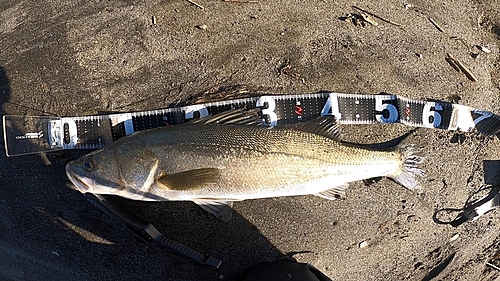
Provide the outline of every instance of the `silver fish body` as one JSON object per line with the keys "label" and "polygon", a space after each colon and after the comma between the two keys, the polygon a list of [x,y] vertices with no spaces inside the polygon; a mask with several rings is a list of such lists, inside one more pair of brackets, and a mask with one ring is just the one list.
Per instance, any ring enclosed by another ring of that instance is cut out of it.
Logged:
{"label": "silver fish body", "polygon": [[330,199],[343,196],[346,185],[350,182],[381,176],[391,177],[411,190],[419,188],[418,177],[424,174],[417,166],[420,159],[401,150],[379,151],[341,143],[338,137],[338,128],[333,119],[323,117],[300,125],[271,128],[222,124],[191,124],[170,126],[139,132],[121,139],[101,149],[67,164],[66,170],[68,177],[81,192],[119,195],[130,199],[155,201],[184,200],[194,201],[206,209],[214,209],[210,205],[232,201],[270,197],[314,194]]}

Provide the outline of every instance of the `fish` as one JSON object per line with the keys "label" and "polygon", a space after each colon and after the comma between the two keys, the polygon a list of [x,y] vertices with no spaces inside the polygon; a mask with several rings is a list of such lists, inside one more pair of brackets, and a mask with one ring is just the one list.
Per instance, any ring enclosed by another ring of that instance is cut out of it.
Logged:
{"label": "fish", "polygon": [[231,219],[231,202],[252,199],[313,194],[331,200],[344,197],[348,183],[376,177],[389,177],[406,188],[415,191],[422,190],[421,181],[426,175],[420,167],[423,158],[414,154],[410,146],[400,146],[387,150],[373,149],[341,141],[340,126],[333,116],[322,116],[299,124],[270,127],[258,126],[263,122],[259,114],[249,110],[234,110],[182,124],[156,128],[133,133],[67,164],[66,175],[79,192],[116,195],[130,199],[146,201],[192,201],[223,221]]}

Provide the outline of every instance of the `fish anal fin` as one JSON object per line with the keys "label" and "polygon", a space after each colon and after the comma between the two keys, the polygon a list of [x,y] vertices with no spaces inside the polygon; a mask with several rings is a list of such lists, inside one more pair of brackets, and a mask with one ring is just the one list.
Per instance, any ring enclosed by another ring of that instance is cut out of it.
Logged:
{"label": "fish anal fin", "polygon": [[315,118],[299,124],[292,125],[292,129],[299,130],[305,132],[317,134],[337,141],[341,141],[341,130],[334,116],[322,116]]}
{"label": "fish anal fin", "polygon": [[345,190],[348,188],[349,184],[347,183],[344,184],[340,185],[330,189],[322,191],[314,195],[330,200],[334,200],[340,198],[344,198],[345,196]]}
{"label": "fish anal fin", "polygon": [[195,169],[177,173],[171,174],[162,173],[159,179],[157,180],[159,184],[171,190],[178,190],[182,191],[189,190],[195,190],[204,187],[210,184],[214,184],[218,182],[220,178],[220,170],[216,168],[203,168],[199,169]]}
{"label": "fish anal fin", "polygon": [[224,222],[228,222],[232,217],[232,206],[233,202],[231,201],[227,201],[205,200],[194,200],[194,202],[206,211],[213,215]]}

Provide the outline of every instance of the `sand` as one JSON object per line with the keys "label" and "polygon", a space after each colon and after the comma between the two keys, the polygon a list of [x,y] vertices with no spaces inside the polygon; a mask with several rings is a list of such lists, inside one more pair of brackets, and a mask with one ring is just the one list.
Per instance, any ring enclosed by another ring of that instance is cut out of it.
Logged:
{"label": "sand", "polygon": [[[197,0],[204,9],[182,0],[170,1],[16,1],[0,1],[0,79],[2,114],[66,116],[88,115],[103,112],[139,111],[254,94],[292,94],[313,93],[324,90],[347,93],[374,94],[385,92],[412,98],[450,101],[500,113],[499,82],[500,7],[497,1],[355,1],[267,1],[248,3]],[[235,203],[235,218],[228,223],[219,222],[191,202],[153,203],[118,200],[125,208],[150,221],[167,236],[224,261],[219,271],[189,263],[155,247],[137,243],[132,236],[77,192],[66,187],[64,163],[81,155],[85,151],[70,151],[10,158],[0,154],[0,280],[231,280],[247,266],[262,261],[272,261],[294,251],[297,261],[310,263],[335,280],[499,280],[500,271],[490,265],[499,266],[499,217],[497,210],[457,227],[435,223],[432,215],[444,208],[460,208],[484,184],[499,184],[500,152],[498,139],[434,129],[419,129],[409,137],[425,158],[424,168],[428,174],[422,194],[416,194],[388,179],[350,184],[345,200],[330,201],[314,196],[306,196],[243,201]],[[342,126],[346,140],[362,143],[378,143],[401,136],[412,128],[399,125]],[[359,13],[352,4],[401,25],[399,26],[374,18],[378,25],[354,23],[348,14]],[[469,68],[476,78],[474,82],[452,68],[445,59],[448,52]],[[492,53],[485,53],[474,45],[486,46]],[[429,19],[438,24],[440,31]]]}

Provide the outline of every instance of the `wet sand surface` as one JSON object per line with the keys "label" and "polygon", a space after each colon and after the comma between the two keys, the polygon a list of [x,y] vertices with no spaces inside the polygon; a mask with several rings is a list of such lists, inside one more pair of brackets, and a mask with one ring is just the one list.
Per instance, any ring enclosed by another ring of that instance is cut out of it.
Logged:
{"label": "wet sand surface", "polygon": [[[256,94],[294,94],[313,93],[324,90],[347,93],[368,94],[389,93],[417,99],[454,100],[469,106],[500,113],[499,82],[500,7],[497,1],[376,1],[269,1],[251,2],[197,1],[204,9],[184,1],[31,1],[0,1],[0,73],[1,113],[11,115],[79,116],[108,112],[142,111],[198,102],[234,98]],[[257,262],[275,260],[291,252],[302,252],[294,256],[298,261],[310,263],[334,280],[498,280],[500,272],[492,266],[500,266],[499,214],[496,210],[456,228],[435,223],[432,216],[443,208],[461,208],[470,196],[486,184],[499,184],[500,140],[473,134],[419,128],[408,140],[420,149],[427,177],[422,194],[416,194],[387,179],[350,184],[346,199],[330,201],[314,196],[263,199],[236,202],[234,220],[224,223],[210,216],[191,202],[148,203],[117,199],[118,203],[142,218],[149,220],[167,236],[224,261],[219,270],[192,264],[158,248],[136,242],[131,235],[77,192],[66,187],[65,164],[87,151],[68,151],[10,158],[0,155],[0,280],[231,280],[246,267]],[[391,140],[408,132],[413,128],[397,125],[343,125],[344,139],[360,143],[376,143]],[[476,83],[454,69],[445,59],[448,52],[469,68],[476,78]],[[353,14],[361,13],[353,5],[369,11],[400,26],[373,17],[378,25],[353,19]],[[483,52],[474,45],[486,47],[491,53]]]}

